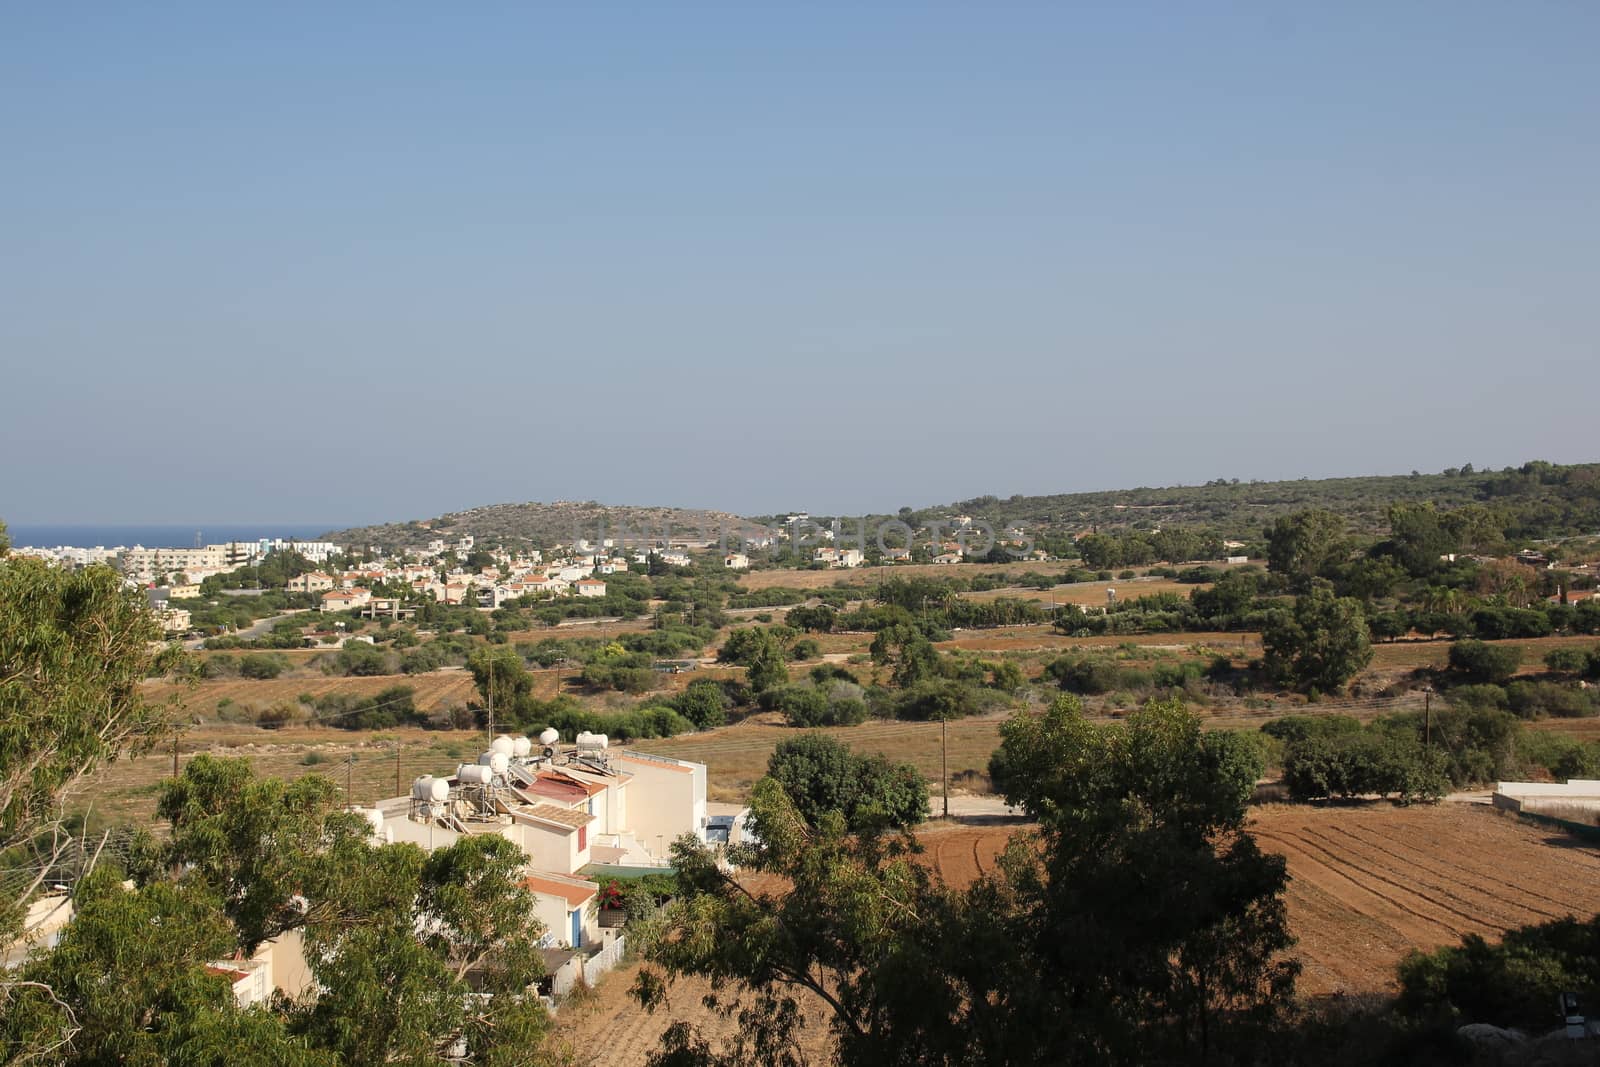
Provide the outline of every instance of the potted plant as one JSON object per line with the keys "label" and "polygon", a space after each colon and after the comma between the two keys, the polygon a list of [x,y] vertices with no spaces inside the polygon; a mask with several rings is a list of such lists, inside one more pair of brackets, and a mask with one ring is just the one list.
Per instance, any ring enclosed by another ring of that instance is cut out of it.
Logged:
{"label": "potted plant", "polygon": [[603,928],[612,928],[624,926],[626,920],[625,895],[617,881],[613,879],[600,890],[598,915],[599,925]]}

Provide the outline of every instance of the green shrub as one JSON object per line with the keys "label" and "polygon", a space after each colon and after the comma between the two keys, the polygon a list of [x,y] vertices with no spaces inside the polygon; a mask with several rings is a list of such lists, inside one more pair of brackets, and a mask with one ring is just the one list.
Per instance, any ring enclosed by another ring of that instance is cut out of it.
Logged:
{"label": "green shrub", "polygon": [[446,656],[442,647],[437,642],[426,644],[410,649],[401,657],[400,668],[403,673],[410,674],[425,673],[440,669],[446,662]]}
{"label": "green shrub", "polygon": [[567,739],[583,731],[602,733],[613,739],[622,741],[670,737],[694,729],[694,724],[673,708],[662,704],[646,705],[622,713],[606,713],[586,710],[569,698],[562,697],[546,702],[527,702],[516,710],[516,728],[535,734],[547,726],[555,728]]}
{"label": "green shrub", "polygon": [[1521,649],[1512,646],[1492,645],[1480,640],[1466,639],[1454,642],[1450,648],[1448,659],[1449,667],[1472,681],[1482,683],[1503,683],[1514,675],[1521,662]]}
{"label": "green shrub", "polygon": [[1153,667],[1152,676],[1155,685],[1162,688],[1181,688],[1193,682],[1197,682],[1205,676],[1205,668],[1199,663],[1190,661],[1177,663],[1158,663]]}
{"label": "green shrub", "polygon": [[347,644],[331,658],[337,672],[347,676],[378,676],[393,673],[399,662],[398,657],[391,653],[384,652],[365,642],[360,641]]}
{"label": "green shrub", "polygon": [[1553,649],[1545,655],[1544,661],[1548,669],[1554,672],[1573,673],[1582,673],[1588,670],[1590,653],[1582,649],[1569,647]]}
{"label": "green shrub", "polygon": [[1278,740],[1287,746],[1311,737],[1333,737],[1361,732],[1362,722],[1352,716],[1336,714],[1316,715],[1291,715],[1267,722],[1260,728],[1262,732]]}
{"label": "green shrub", "polygon": [[1579,688],[1575,685],[1520,680],[1511,682],[1506,690],[1510,709],[1523,718],[1531,719],[1546,716],[1569,718],[1594,716],[1600,709],[1596,705],[1594,691]]}
{"label": "green shrub", "polygon": [[1522,776],[1541,770],[1558,780],[1600,777],[1600,743],[1594,742],[1586,744],[1569,736],[1547,731],[1528,731],[1523,734],[1517,746]]}
{"label": "green shrub", "polygon": [[198,670],[199,676],[203,679],[214,679],[237,676],[240,670],[239,657],[227,655],[214,655],[201,658]]}
{"label": "green shrub", "polygon": [[238,669],[240,675],[246,678],[257,680],[266,680],[275,679],[289,667],[289,661],[281,653],[249,653],[239,658]]}
{"label": "green shrub", "polygon": [[866,720],[868,712],[864,702],[852,696],[835,698],[822,688],[806,684],[792,684],[763,692],[761,696],[762,706],[783,712],[790,725],[803,728],[856,725]]}
{"label": "green shrub", "polygon": [[1064,655],[1050,662],[1044,670],[1044,677],[1056,682],[1063,690],[1084,695],[1100,695],[1110,692],[1119,687],[1120,671],[1116,664],[1104,658],[1073,655]]}
{"label": "green shrub", "polygon": [[884,756],[858,756],[842,743],[820,733],[809,733],[780,743],[768,761],[768,774],[785,789],[803,818],[812,823],[835,812],[853,829],[914,826],[928,816],[928,789],[922,775],[910,764],[893,764]]}
{"label": "green shrub", "polygon": [[1284,757],[1284,781],[1294,799],[1351,798],[1367,794],[1392,795],[1403,801],[1438,798],[1449,788],[1439,754],[1425,749],[1419,740],[1365,729],[1361,732],[1306,737],[1287,746]]}
{"label": "green shrub", "polygon": [[694,724],[697,729],[710,729],[725,724],[728,710],[731,702],[720,682],[708,679],[697,679],[689,684],[685,691],[672,701],[677,711]]}
{"label": "green shrub", "polygon": [[391,686],[372,696],[335,692],[324,695],[316,701],[317,719],[331,726],[354,730],[383,729],[403,724],[420,724],[427,719],[415,706],[413,689],[409,686]]}
{"label": "green shrub", "polygon": [[1431,953],[1412,952],[1399,966],[1400,995],[1396,1005],[1402,1015],[1421,1021],[1446,1020],[1453,1026],[1477,1021],[1504,1027],[1523,1027],[1538,1033],[1552,1022],[1555,992],[1575,991],[1586,1004],[1600,996],[1600,916],[1585,920],[1569,918],[1509,931],[1499,943],[1488,942],[1477,935],[1467,935],[1458,946],[1442,948]]}
{"label": "green shrub", "polygon": [[1505,710],[1510,706],[1506,689],[1498,685],[1486,684],[1469,684],[1451,688],[1446,696],[1451,707],[1468,708],[1489,708]]}

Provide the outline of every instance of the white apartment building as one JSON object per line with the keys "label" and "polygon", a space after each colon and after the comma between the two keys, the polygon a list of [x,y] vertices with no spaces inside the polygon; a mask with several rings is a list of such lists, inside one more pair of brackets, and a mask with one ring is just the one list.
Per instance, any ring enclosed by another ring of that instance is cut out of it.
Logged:
{"label": "white apartment building", "polygon": [[230,568],[226,546],[213,545],[197,548],[165,548],[147,549],[139,545],[123,552],[121,559],[121,569],[128,578],[141,582],[150,582],[166,575],[204,569],[214,574]]}

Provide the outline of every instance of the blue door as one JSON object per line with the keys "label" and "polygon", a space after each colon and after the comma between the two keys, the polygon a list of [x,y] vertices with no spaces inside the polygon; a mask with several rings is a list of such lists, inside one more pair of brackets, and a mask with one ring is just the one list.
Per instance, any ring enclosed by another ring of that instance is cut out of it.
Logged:
{"label": "blue door", "polygon": [[570,941],[571,947],[576,948],[582,947],[582,919],[581,910],[573,910],[571,913],[571,936]]}

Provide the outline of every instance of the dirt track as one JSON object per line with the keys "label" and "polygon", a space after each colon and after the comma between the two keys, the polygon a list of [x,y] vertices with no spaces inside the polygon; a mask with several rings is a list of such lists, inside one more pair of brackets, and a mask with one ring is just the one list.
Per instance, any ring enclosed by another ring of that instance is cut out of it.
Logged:
{"label": "dirt track", "polygon": [[1004,849],[1012,834],[1027,827],[1014,821],[997,820],[991,825],[936,825],[925,828],[919,836],[926,849],[925,858],[938,869],[948,884],[961,889],[994,868],[999,855]]}

